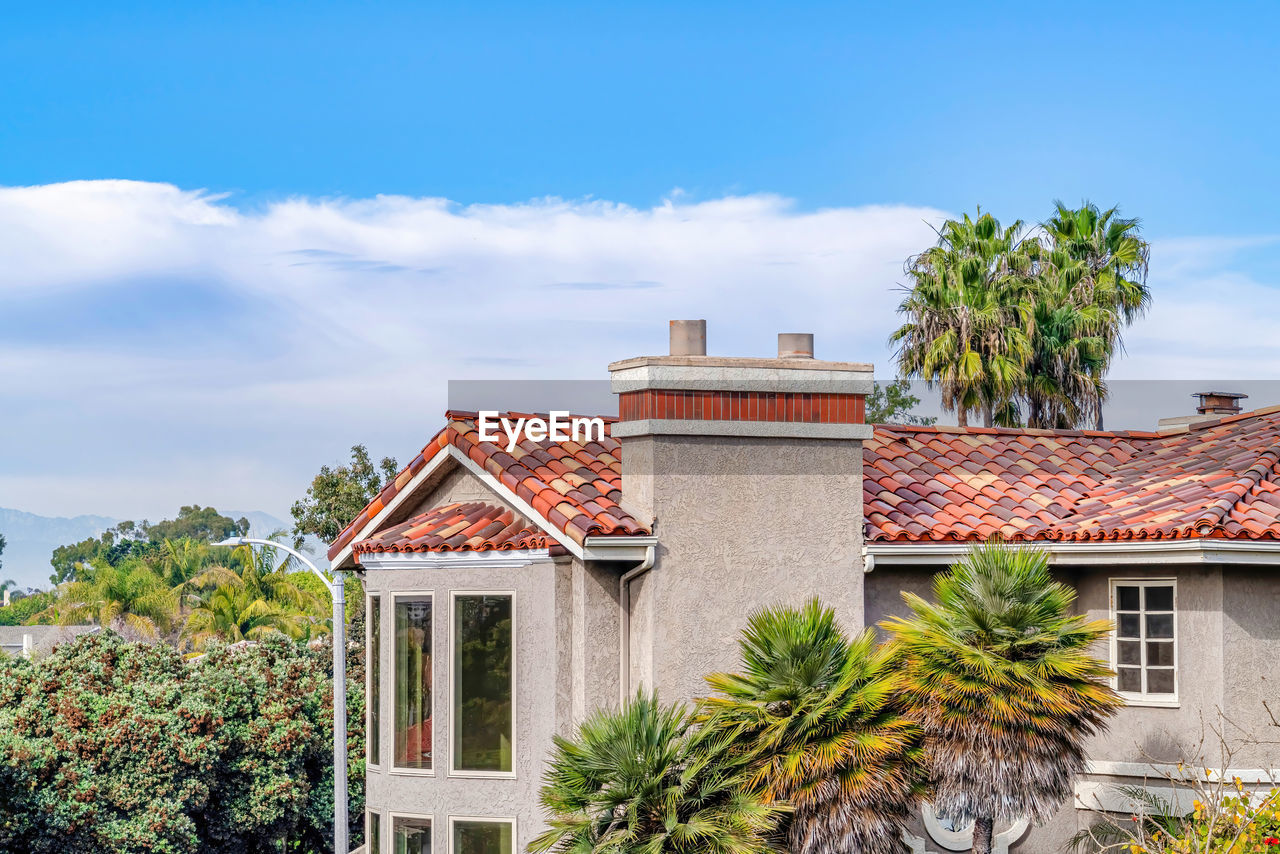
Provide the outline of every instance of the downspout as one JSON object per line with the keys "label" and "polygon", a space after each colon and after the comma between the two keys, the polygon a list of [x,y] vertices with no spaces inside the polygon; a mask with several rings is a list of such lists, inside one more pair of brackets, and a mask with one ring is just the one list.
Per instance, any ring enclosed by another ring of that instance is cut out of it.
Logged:
{"label": "downspout", "polygon": [[653,567],[655,560],[655,546],[646,547],[645,557],[642,562],[622,575],[619,582],[620,643],[619,654],[619,686],[620,706],[628,701],[630,694],[629,688],[630,660],[630,600],[629,585],[632,580],[646,573]]}

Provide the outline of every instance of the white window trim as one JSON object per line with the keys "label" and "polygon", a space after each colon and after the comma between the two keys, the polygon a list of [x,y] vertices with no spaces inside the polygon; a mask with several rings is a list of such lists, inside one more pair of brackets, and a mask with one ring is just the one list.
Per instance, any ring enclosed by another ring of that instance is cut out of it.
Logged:
{"label": "white window trim", "polygon": [[[390,647],[391,654],[391,666],[388,671],[390,681],[391,709],[391,760],[388,766],[390,774],[403,776],[434,777],[438,762],[436,718],[438,714],[437,693],[437,662],[438,658],[435,640],[437,620],[436,597],[434,591],[395,591],[390,596],[392,604],[391,613],[392,643]],[[430,698],[432,706],[432,734],[431,738],[432,758],[432,765],[430,769],[426,769],[398,766],[395,761],[395,723],[398,697],[396,691],[397,680],[395,676],[396,656],[394,627],[397,601],[401,599],[429,599],[431,603],[431,685]]]}
{"label": "white window trim", "polygon": [[[430,825],[429,833],[430,839],[430,847],[432,851],[438,851],[437,842],[436,823],[433,815],[394,811],[387,812],[388,829],[386,835],[393,853],[394,847],[395,819],[400,818],[405,818],[428,821]],[[381,854],[381,852],[369,852],[369,854]]]}
{"label": "white window trim", "polygon": [[368,854],[382,854],[382,850],[376,851],[369,850],[369,844],[371,836],[371,816],[377,816],[379,823],[379,848],[385,848],[384,817],[383,813],[379,810],[366,808],[365,813],[365,847]]}
{"label": "white window trim", "polygon": [[[383,669],[381,660],[385,645],[384,621],[381,607],[382,593],[365,593],[365,612],[366,618],[365,645],[366,657],[370,651],[372,635],[372,621],[368,618],[372,611],[372,600],[378,600],[379,650],[377,669],[380,679]],[[368,666],[370,662],[366,661],[365,695],[366,699],[365,725],[366,738],[372,730],[373,707],[366,702],[372,694],[371,687],[373,683],[372,672],[373,668]],[[378,739],[379,755],[371,758],[366,744],[366,766],[367,770],[381,771],[381,754],[383,746],[383,734],[385,720],[381,720],[379,728]],[[378,685],[379,706],[383,698],[382,686]]]}
{"label": "white window trim", "polygon": [[454,815],[450,814],[448,818],[448,854],[456,854],[453,849],[454,841],[454,825],[459,822],[506,824],[511,825],[512,847],[512,854],[519,854],[521,847],[519,843],[517,818],[513,816],[484,816]]}
{"label": "white window trim", "polygon": [[[517,687],[518,659],[517,655],[518,627],[518,598],[515,590],[450,590],[449,622],[448,701],[448,777],[457,777],[502,779],[516,779],[519,760],[518,744],[519,710]],[[460,770],[455,768],[456,754],[454,748],[456,731],[455,685],[456,603],[458,598],[467,596],[509,596],[511,600],[511,672],[512,728],[511,737],[512,771],[508,772]]]}
{"label": "white window trim", "polygon": [[[1178,590],[1177,579],[1173,577],[1138,577],[1134,578],[1109,578],[1109,616],[1114,628],[1110,633],[1109,652],[1111,669],[1118,670],[1118,653],[1117,586],[1172,586],[1173,645],[1174,659],[1173,667],[1174,689],[1173,694],[1150,694],[1119,691],[1118,686],[1118,673],[1111,678],[1111,686],[1125,702],[1127,706],[1161,708],[1180,708],[1179,687],[1180,646],[1178,627]],[[1142,655],[1145,662],[1145,619],[1141,619],[1141,630],[1143,637]],[[1139,614],[1145,616],[1145,609]]]}

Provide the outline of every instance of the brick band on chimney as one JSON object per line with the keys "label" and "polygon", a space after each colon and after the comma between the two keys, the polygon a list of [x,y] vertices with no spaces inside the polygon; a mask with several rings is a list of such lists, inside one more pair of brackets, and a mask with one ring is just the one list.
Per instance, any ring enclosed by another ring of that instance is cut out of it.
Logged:
{"label": "brick band on chimney", "polygon": [[619,420],[624,421],[651,420],[697,420],[843,424],[863,424],[865,416],[864,395],[848,393],[796,393],[741,391],[701,391],[645,389],[619,393]]}

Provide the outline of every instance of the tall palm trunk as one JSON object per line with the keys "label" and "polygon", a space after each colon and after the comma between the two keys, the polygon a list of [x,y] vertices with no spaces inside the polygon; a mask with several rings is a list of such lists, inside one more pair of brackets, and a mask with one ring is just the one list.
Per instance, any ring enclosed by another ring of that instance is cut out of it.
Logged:
{"label": "tall palm trunk", "polygon": [[984,402],[983,407],[983,426],[990,429],[993,425],[993,404],[989,400]]}
{"label": "tall palm trunk", "polygon": [[993,834],[994,820],[990,818],[977,817],[974,823],[972,850],[974,854],[991,854],[993,843]]}
{"label": "tall palm trunk", "polygon": [[966,428],[968,425],[967,410],[962,406],[957,408],[957,425],[962,428]]}

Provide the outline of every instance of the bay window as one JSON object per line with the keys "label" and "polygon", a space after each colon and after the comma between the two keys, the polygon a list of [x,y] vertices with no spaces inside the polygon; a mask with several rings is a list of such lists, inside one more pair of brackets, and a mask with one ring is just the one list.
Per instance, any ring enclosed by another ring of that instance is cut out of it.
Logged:
{"label": "bay window", "polygon": [[451,828],[451,854],[514,854],[514,822],[508,819],[454,818],[450,820]]}
{"label": "bay window", "polygon": [[451,770],[458,773],[507,776],[513,774],[514,706],[514,593],[455,593],[453,597],[452,632],[453,653],[451,718],[452,756]]}
{"label": "bay window", "polygon": [[432,597],[428,594],[398,594],[393,597],[394,607],[394,695],[395,727],[394,768],[429,772],[433,769],[432,740],[433,731],[432,710],[433,661],[432,652]]}
{"label": "bay window", "polygon": [[392,854],[431,854],[431,820],[425,817],[392,815]]}
{"label": "bay window", "polygon": [[370,595],[366,601],[366,657],[367,759],[367,765],[376,766],[380,764],[380,667],[381,617],[380,596]]}

